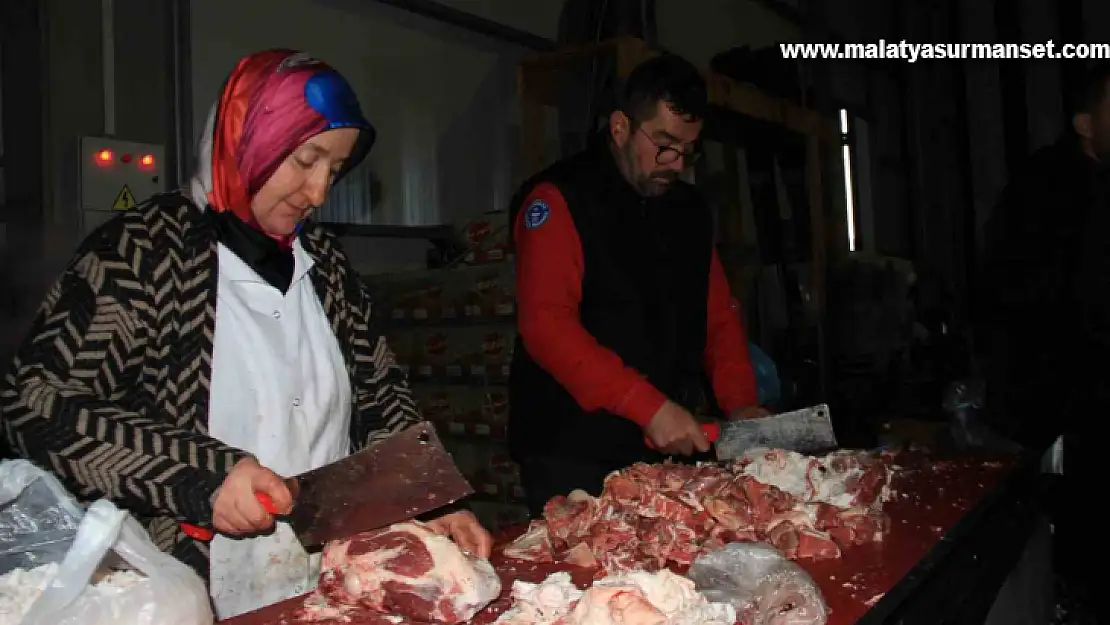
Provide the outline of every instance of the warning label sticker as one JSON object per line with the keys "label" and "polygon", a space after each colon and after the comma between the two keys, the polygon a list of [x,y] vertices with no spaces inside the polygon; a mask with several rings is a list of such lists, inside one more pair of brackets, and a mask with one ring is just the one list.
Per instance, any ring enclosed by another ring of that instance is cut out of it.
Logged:
{"label": "warning label sticker", "polygon": [[125,184],[117,195],[112,207],[113,210],[129,210],[133,208],[137,205],[133,192],[130,190],[129,186]]}

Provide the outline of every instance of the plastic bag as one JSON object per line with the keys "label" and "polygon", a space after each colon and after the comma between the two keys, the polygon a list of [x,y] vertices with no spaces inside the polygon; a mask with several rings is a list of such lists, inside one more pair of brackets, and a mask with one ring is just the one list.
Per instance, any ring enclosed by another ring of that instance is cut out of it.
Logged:
{"label": "plastic bag", "polygon": [[985,424],[978,416],[984,400],[984,384],[980,381],[967,381],[962,380],[951,383],[947,388],[942,403],[943,408],[949,414],[949,437],[956,450],[978,449],[993,452],[1012,454],[1021,452],[1020,445],[997,433]]}
{"label": "plastic bag", "polygon": [[56,477],[25,460],[6,460],[0,463],[0,574],[5,574],[17,568],[30,569],[47,564],[60,563],[70,548],[76,535],[83,512]]}
{"label": "plastic bag", "polygon": [[697,588],[710,602],[730,603],[736,610],[738,621],[747,625],[823,625],[827,622],[828,608],[818,588],[809,575],[797,564],[788,560],[775,548],[765,543],[736,542],[697,558],[686,576],[694,582]]}
{"label": "plastic bag", "polygon": [[[129,515],[106,500],[99,500],[91,505],[84,515],[72,547],[61,564],[59,573],[25,615],[21,625],[212,625],[214,619],[205,585],[192,569],[156,548],[141,525]],[[144,577],[127,585],[90,585],[106,558],[114,553]]]}

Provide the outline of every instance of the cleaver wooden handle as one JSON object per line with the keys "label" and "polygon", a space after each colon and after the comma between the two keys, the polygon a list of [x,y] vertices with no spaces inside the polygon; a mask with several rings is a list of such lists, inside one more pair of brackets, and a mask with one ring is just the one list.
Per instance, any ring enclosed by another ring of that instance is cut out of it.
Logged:
{"label": "cleaver wooden handle", "polygon": [[[185,534],[189,537],[202,542],[207,542],[213,539],[215,533],[213,529],[198,526],[189,523],[181,522],[180,526]],[[279,513],[271,498],[266,493],[256,492],[255,497],[268,513],[272,515],[278,515]]]}
{"label": "cleaver wooden handle", "polygon": [[[709,443],[712,444],[716,442],[720,437],[720,424],[716,422],[704,423],[699,424]],[[645,435],[644,438],[645,445],[650,449],[656,449],[651,440]]]}

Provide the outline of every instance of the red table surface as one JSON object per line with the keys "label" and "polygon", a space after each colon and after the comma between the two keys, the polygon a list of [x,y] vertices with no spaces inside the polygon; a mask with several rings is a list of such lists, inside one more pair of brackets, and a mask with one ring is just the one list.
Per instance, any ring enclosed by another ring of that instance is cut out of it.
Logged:
{"label": "red table surface", "polygon": [[[845,549],[840,559],[819,562],[799,561],[819,586],[830,609],[829,625],[851,625],[861,617],[919,562],[934,545],[969,511],[1012,465],[1008,463],[976,459],[930,463],[923,460],[906,463],[892,485],[896,497],[884,506],[892,521],[891,533],[881,543]],[[536,582],[559,570],[569,571],[580,586],[586,586],[594,577],[594,571],[557,564],[541,564],[506,561],[496,548],[492,562],[504,581],[502,597],[476,616],[473,622],[482,625],[493,622],[508,606],[512,579]],[[295,625],[301,621],[292,616],[303,603],[304,597],[298,597],[220,622],[225,625]],[[378,614],[368,612],[350,615],[349,625],[398,625]],[[520,533],[523,527],[501,533],[499,544],[503,544]]]}

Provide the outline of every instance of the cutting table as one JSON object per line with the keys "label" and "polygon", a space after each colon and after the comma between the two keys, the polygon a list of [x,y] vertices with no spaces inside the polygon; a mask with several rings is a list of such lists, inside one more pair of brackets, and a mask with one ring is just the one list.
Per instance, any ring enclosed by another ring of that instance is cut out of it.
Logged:
{"label": "cutting table", "polygon": [[[990,458],[976,457],[937,461],[916,455],[897,462],[903,469],[892,485],[896,497],[884,506],[892,521],[891,532],[882,543],[847,548],[840,559],[817,562],[798,562],[815,578],[831,610],[829,625],[925,624],[943,622],[948,616],[959,614],[962,622],[983,622],[1001,586],[1020,556],[1024,544],[1038,518],[1036,486],[1040,459],[1023,457]],[[578,584],[587,585],[596,572],[557,564],[540,564],[506,561],[496,548],[492,560],[504,583],[503,596],[474,619],[480,625],[494,621],[509,605],[508,594],[513,578],[537,582],[559,569],[569,571]],[[224,625],[298,624],[295,613],[304,600],[300,597],[225,621]],[[350,625],[398,625],[397,619],[369,613],[353,616]],[[498,544],[507,544],[524,529],[518,527],[500,534]]]}

